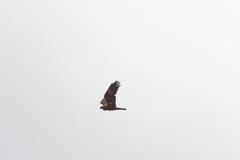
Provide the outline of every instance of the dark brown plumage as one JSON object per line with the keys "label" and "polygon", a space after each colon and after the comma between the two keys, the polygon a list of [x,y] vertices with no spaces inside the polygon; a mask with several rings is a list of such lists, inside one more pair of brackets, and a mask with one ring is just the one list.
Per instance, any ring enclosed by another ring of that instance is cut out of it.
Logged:
{"label": "dark brown plumage", "polygon": [[99,108],[105,110],[103,111],[108,110],[127,110],[124,108],[117,108],[116,105],[116,96],[115,96],[117,92],[119,87],[120,87],[120,82],[118,81],[116,81],[110,85],[104,96],[104,97],[100,103],[104,106],[102,106]]}

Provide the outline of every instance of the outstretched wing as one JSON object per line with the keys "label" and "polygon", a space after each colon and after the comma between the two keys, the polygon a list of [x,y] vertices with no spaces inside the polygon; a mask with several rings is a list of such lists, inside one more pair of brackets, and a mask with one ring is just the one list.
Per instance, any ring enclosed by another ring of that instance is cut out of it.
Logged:
{"label": "outstretched wing", "polygon": [[116,81],[110,85],[104,96],[104,98],[108,105],[111,106],[116,107],[116,96],[115,96],[117,92],[119,87],[120,87],[120,82],[118,81]]}

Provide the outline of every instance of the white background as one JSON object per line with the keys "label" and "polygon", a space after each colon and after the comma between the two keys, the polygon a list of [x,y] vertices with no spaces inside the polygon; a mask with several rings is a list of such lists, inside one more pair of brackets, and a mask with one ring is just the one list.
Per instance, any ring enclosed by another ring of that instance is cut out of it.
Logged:
{"label": "white background", "polygon": [[[0,0],[0,160],[148,160],[240,160],[240,102],[239,98],[240,86],[240,13],[238,1],[208,0],[187,0],[179,1],[175,0],[163,1],[140,0],[136,1],[126,0],[117,1],[111,0],[43,0],[39,1],[23,0]],[[127,111],[100,111],[100,102],[109,85],[116,80],[120,80],[121,86],[117,94],[117,106],[127,108]]]}

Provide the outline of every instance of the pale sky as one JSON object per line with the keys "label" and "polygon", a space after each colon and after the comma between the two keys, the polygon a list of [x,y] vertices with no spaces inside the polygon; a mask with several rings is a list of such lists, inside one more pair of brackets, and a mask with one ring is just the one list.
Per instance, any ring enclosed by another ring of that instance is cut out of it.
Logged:
{"label": "pale sky", "polygon": [[[136,1],[126,0],[117,1],[113,0],[43,0],[39,1],[25,0],[0,0],[0,160],[7,160],[240,160],[240,154],[240,46],[240,3],[236,0],[197,0],[193,1],[187,0],[180,1],[174,0],[165,1],[149,0],[140,0]],[[100,102],[109,85],[116,80],[120,80],[121,86],[117,94],[117,106],[128,109],[125,111],[106,111],[100,110]]]}

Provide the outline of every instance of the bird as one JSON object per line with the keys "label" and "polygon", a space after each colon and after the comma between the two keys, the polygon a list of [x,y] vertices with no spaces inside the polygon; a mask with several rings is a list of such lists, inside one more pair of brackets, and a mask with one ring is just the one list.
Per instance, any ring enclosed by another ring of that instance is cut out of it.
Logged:
{"label": "bird", "polygon": [[117,92],[119,87],[120,87],[120,83],[119,81],[115,81],[113,84],[112,82],[108,89],[104,95],[104,97],[101,101],[100,103],[104,106],[102,106],[101,107],[99,108],[105,111],[121,110],[126,110],[126,108],[120,108],[116,107],[116,96],[115,96]]}

